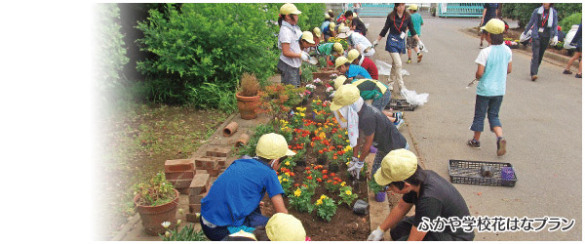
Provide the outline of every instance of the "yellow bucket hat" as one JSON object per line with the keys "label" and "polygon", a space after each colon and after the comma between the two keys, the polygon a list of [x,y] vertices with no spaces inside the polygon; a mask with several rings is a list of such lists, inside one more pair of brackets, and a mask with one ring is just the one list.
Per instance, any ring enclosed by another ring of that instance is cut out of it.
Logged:
{"label": "yellow bucket hat", "polygon": [[319,27],[315,27],[313,30],[313,31],[318,38],[322,37],[321,36],[321,31]]}
{"label": "yellow bucket hat", "polygon": [[377,184],[383,186],[387,185],[393,182],[397,182],[406,180],[414,174],[417,168],[418,160],[415,154],[408,150],[404,149],[396,149],[398,150],[393,150],[384,157],[381,163],[381,166],[378,170],[374,175],[374,178]]}
{"label": "yellow bucket hat", "polygon": [[345,84],[347,85],[342,85],[335,93],[333,100],[330,106],[330,110],[332,111],[336,111],[345,106],[351,105],[352,104],[356,102],[360,97],[360,93],[359,89],[355,86],[350,84]]}
{"label": "yellow bucket hat", "polygon": [[408,11],[409,10],[417,11],[418,10],[418,6],[416,4],[412,4],[408,7]]}
{"label": "yellow bucket hat", "polygon": [[300,220],[289,214],[280,213],[276,213],[269,219],[265,227],[268,238],[272,241],[305,241],[306,237],[306,233],[304,228]]}
{"label": "yellow bucket hat", "polygon": [[335,22],[331,22],[329,25],[330,30],[334,30],[336,26]]}
{"label": "yellow bucket hat", "polygon": [[335,63],[335,67],[336,69],[341,66],[349,62],[347,58],[342,56],[337,58],[336,57]]}
{"label": "yellow bucket hat", "polygon": [[337,77],[334,81],[334,87],[336,90],[340,88],[338,87],[341,87],[347,79],[345,76],[341,75]]}
{"label": "yellow bucket hat", "polygon": [[303,33],[302,31],[301,39],[306,41],[311,44],[315,44],[313,37],[313,34],[312,33],[308,31],[304,31]]}
{"label": "yellow bucket hat", "polygon": [[334,51],[341,55],[344,52],[343,47],[341,43],[336,42],[335,44],[334,42],[333,49]]}
{"label": "yellow bucket hat", "polygon": [[288,145],[285,139],[282,135],[273,133],[268,133],[270,134],[265,134],[260,137],[257,144],[256,149],[256,155],[268,159],[277,159],[286,156],[294,156],[295,154],[294,152],[288,149]]}
{"label": "yellow bucket hat", "polygon": [[301,11],[298,10],[295,5],[290,3],[285,3],[287,4],[282,5],[280,9],[280,14],[283,15],[287,15],[292,14],[297,15],[301,14]]}
{"label": "yellow bucket hat", "polygon": [[358,58],[360,54],[358,50],[357,49],[353,49],[349,51],[347,55],[347,58],[350,63],[354,61],[357,57]]}
{"label": "yellow bucket hat", "polygon": [[501,34],[504,32],[505,28],[505,23],[498,19],[494,18],[487,22],[485,26],[481,27],[481,30],[484,30],[492,34]]}

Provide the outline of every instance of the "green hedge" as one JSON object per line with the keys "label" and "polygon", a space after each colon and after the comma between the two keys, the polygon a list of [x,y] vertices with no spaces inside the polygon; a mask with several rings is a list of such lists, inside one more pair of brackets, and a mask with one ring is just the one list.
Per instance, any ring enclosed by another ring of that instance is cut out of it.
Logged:
{"label": "green hedge", "polygon": [[122,76],[121,74],[124,67],[129,61],[129,59],[126,55],[124,36],[121,32],[120,17],[120,10],[116,4],[98,4],[98,13],[99,19],[97,41],[97,82],[96,83],[101,91],[110,90],[122,81]]}
{"label": "green hedge", "polygon": [[[543,4],[537,3],[504,3],[502,6],[502,13],[503,17],[514,19],[519,21],[519,26],[524,27],[528,23],[535,8],[539,7]],[[559,23],[565,18],[575,13],[580,13],[582,7],[581,3],[555,3],[554,8],[557,10]]]}
{"label": "green hedge", "polygon": [[[146,81],[139,84],[137,89],[145,99],[154,102],[177,104],[190,104],[202,108],[219,108],[230,112],[235,109],[235,92],[241,75],[245,72],[254,73],[263,84],[274,73],[280,52],[277,48],[277,35],[280,27],[276,24],[281,3],[195,3],[186,3],[178,5],[168,3],[163,11],[156,9],[149,10],[149,16],[146,21],[138,23],[137,28],[144,33],[144,38],[137,40],[141,50],[151,53],[152,58],[137,62],[137,70],[147,77]],[[299,24],[304,31],[319,24],[326,4],[297,4],[298,9],[304,13],[300,15]]]}
{"label": "green hedge", "polygon": [[581,23],[582,21],[582,14],[580,13],[575,13],[563,19],[559,24],[562,28],[563,32],[567,33],[571,28],[572,25],[577,25]]}

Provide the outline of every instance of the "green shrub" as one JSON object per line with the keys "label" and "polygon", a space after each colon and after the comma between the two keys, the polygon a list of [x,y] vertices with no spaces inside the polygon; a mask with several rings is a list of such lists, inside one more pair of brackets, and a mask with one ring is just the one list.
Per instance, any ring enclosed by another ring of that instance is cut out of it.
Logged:
{"label": "green shrub", "polygon": [[276,132],[272,124],[268,123],[269,124],[261,124],[257,126],[254,130],[254,134],[250,139],[248,143],[244,148],[240,149],[240,150],[238,154],[241,156],[245,155],[252,156],[250,157],[256,156],[256,147],[259,139],[262,135],[270,133]]}
{"label": "green shrub", "polygon": [[[502,13],[503,17],[514,19],[519,21],[519,26],[524,27],[528,23],[535,8],[542,6],[542,4],[538,3],[504,3],[502,6]],[[559,22],[566,17],[571,15],[574,13],[581,13],[581,3],[556,3],[553,7],[557,10],[558,14],[558,18]]]}
{"label": "green shrub", "polygon": [[106,4],[98,4],[98,16],[99,20],[97,36],[97,80],[98,88],[102,91],[112,88],[119,84],[122,78],[121,73],[124,67],[129,61],[129,59],[126,55],[124,36],[121,32],[120,17],[120,10],[117,4],[110,3]]}
{"label": "green shrub", "polygon": [[562,27],[562,31],[566,33],[570,30],[572,25],[577,25],[581,23],[582,19],[582,14],[580,13],[575,13],[563,19],[559,23],[559,25]]}
{"label": "green shrub", "polygon": [[[156,9],[150,9],[148,20],[138,23],[137,28],[144,33],[144,38],[137,40],[141,50],[151,53],[155,57],[137,62],[137,70],[148,77],[146,83],[156,83],[146,86],[160,89],[160,91],[150,91],[151,96],[164,102],[192,103],[198,107],[220,107],[219,101],[225,102],[236,101],[230,98],[243,72],[254,73],[262,82],[273,74],[278,60],[278,50],[274,48],[277,38],[273,35],[274,26],[269,20],[275,20],[279,14],[271,9],[265,9],[263,4],[222,3],[210,4],[196,3],[198,4],[182,4],[178,10],[173,4],[167,4],[165,14]],[[214,96],[221,96],[221,99],[200,96],[208,93],[211,89],[215,92]],[[206,99],[211,100],[202,104],[197,103]]]}
{"label": "green shrub", "polygon": [[311,31],[315,27],[320,26],[323,20],[323,15],[326,11],[326,7],[324,3],[295,3],[295,6],[303,13],[299,17],[298,26],[304,31]]}

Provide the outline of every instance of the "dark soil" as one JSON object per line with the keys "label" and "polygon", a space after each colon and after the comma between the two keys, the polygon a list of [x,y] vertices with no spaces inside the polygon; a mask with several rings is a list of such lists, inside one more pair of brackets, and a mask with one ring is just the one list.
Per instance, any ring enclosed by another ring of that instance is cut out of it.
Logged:
{"label": "dark soil", "polygon": [[[346,204],[338,205],[336,214],[332,217],[330,223],[318,217],[314,210],[311,214],[304,212],[299,212],[289,207],[288,198],[285,196],[285,204],[290,214],[294,215],[302,222],[308,237],[315,241],[365,241],[370,233],[370,224],[369,215],[360,215],[354,214],[352,208]],[[362,177],[359,181],[351,179],[347,171],[347,165],[340,164],[339,171],[335,174],[353,188],[353,192],[358,194],[358,198],[367,202],[368,198],[366,177]],[[338,203],[340,199],[339,192],[328,192],[324,186],[324,182],[320,184],[311,200],[314,202],[319,199],[323,193]],[[307,105],[307,117],[312,116],[311,100],[318,98],[323,101],[327,100],[326,87],[323,85],[317,87],[312,97]],[[270,217],[274,214],[274,209],[270,200],[266,195],[263,200],[266,204],[261,208],[263,214]],[[294,170],[295,175],[294,179],[295,183],[301,183],[305,177],[304,172],[304,166],[296,166]],[[325,84],[332,80],[328,77],[335,71],[328,71],[324,72],[314,72],[314,78],[320,78]],[[307,167],[311,164],[317,165],[317,154],[312,152],[311,148],[308,147],[306,161]]]}

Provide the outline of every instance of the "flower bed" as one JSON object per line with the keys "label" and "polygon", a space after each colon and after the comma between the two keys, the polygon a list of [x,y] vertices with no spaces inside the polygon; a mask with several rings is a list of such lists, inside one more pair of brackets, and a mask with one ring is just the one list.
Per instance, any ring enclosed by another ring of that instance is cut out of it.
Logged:
{"label": "flower bed", "polygon": [[[271,112],[274,118],[271,123],[272,127],[264,125],[258,125],[256,137],[271,130],[281,134],[287,139],[290,149],[296,151],[297,155],[282,162],[281,167],[277,174],[285,192],[285,204],[290,214],[300,219],[304,226],[308,236],[314,241],[342,241],[365,240],[370,233],[369,220],[368,216],[360,216],[353,213],[352,208],[357,199],[368,200],[365,166],[359,181],[352,179],[347,172],[347,164],[353,154],[347,136],[347,131],[339,127],[333,115],[329,109],[330,102],[327,90],[330,86],[331,77],[322,77],[302,85],[303,91],[295,90],[304,102],[290,108],[279,106],[286,102],[275,96],[267,100],[265,104],[277,104],[277,112]],[[265,197],[265,206],[261,209],[265,215],[270,216],[274,213],[269,199]],[[247,152],[250,153],[255,146],[250,143]],[[280,93],[288,93],[281,88]]]}

